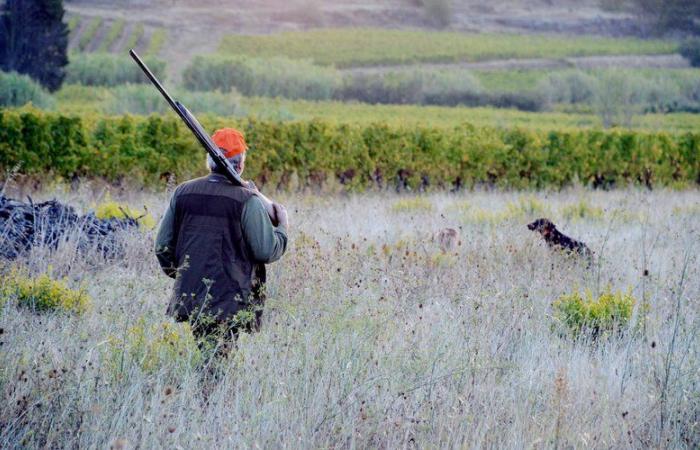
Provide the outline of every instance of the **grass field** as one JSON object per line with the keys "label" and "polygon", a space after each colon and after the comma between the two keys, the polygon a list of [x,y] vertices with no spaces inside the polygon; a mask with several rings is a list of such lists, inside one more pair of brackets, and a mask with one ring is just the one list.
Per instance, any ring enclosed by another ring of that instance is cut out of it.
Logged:
{"label": "grass field", "polygon": [[[535,113],[495,108],[440,107],[404,105],[375,105],[329,101],[314,102],[310,101],[263,98],[239,97],[241,114],[269,120],[306,120],[318,118],[338,123],[350,123],[365,124],[379,122],[384,122],[394,125],[419,125],[444,128],[450,128],[466,122],[478,125],[486,125],[504,127],[524,127],[545,130],[584,127],[602,127],[602,120],[595,114],[549,112],[543,113]],[[57,109],[64,113],[79,115],[94,113],[106,113],[105,107],[114,99],[113,91],[107,88],[68,85],[56,94]],[[632,125],[634,128],[675,132],[692,131],[700,127],[700,115],[685,113],[647,114],[634,117]],[[212,94],[225,96],[228,94]]]}
{"label": "grass field", "polygon": [[[93,307],[81,317],[66,313],[34,312],[7,299],[0,309],[0,396],[0,447],[229,448],[458,448],[698,448],[700,399],[697,394],[700,344],[698,330],[700,192],[642,191],[571,191],[556,193],[474,193],[417,197],[376,194],[359,196],[323,197],[295,194],[280,198],[290,208],[290,247],[281,262],[268,266],[269,294],[261,333],[242,336],[235,352],[226,361],[212,362],[194,346],[188,330],[163,316],[173,282],[159,271],[152,253],[153,230],[129,234],[126,257],[114,262],[77,254],[71,240],[52,254],[38,250],[10,266],[29,268],[35,275],[48,270],[89,294]],[[576,290],[628,292],[636,299],[630,323],[597,339],[571,339],[556,320],[551,302]],[[549,251],[524,224],[540,215],[551,216],[566,232],[585,241],[596,254],[592,268]],[[58,188],[42,193],[29,192],[35,200],[56,196],[86,209],[105,195],[100,185],[88,184],[73,193]],[[167,196],[125,191],[112,197],[159,216],[167,202]],[[460,230],[460,244],[442,254],[434,237],[444,226]],[[219,380],[204,377],[207,363],[218,369]]]}
{"label": "grass field", "polygon": [[615,68],[611,69],[582,70],[568,69],[547,70],[539,69],[498,70],[484,71],[468,71],[479,80],[484,88],[505,91],[519,91],[537,88],[542,81],[553,75],[578,72],[595,76],[599,76],[610,73],[622,74],[627,77],[638,77],[650,80],[665,80],[671,82],[678,83],[686,79],[700,79],[697,69],[666,69],[656,68],[634,69]]}
{"label": "grass field", "polygon": [[293,58],[310,59],[319,64],[341,67],[366,66],[389,64],[408,64],[422,62],[478,61],[511,58],[555,58],[571,56],[634,54],[663,54],[676,52],[676,44],[670,41],[582,37],[570,38],[558,36],[490,34],[466,34],[450,32],[430,32],[414,30],[354,29],[353,28],[315,30],[304,32],[292,32],[255,36],[233,35],[224,37],[219,49],[222,54],[247,55],[259,57],[276,56],[287,56]]}
{"label": "grass field", "polygon": [[[287,120],[306,120],[314,118],[321,118],[339,123],[355,123],[364,124],[376,122],[384,122],[395,125],[420,125],[436,127],[450,127],[467,122],[476,125],[485,125],[503,127],[521,127],[545,130],[575,128],[602,128],[603,124],[599,116],[592,114],[545,112],[537,113],[495,108],[442,107],[401,105],[371,105],[360,103],[293,101],[280,99],[256,98],[244,100],[242,104],[250,114],[264,118]],[[632,127],[637,129],[664,130],[671,132],[693,131],[700,126],[700,115],[687,113],[674,113],[672,114],[647,114],[633,117]]]}

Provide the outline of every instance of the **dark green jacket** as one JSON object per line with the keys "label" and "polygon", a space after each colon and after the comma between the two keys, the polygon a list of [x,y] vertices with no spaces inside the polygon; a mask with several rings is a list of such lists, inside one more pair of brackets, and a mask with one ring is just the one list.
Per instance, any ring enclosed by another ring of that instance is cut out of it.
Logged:
{"label": "dark green jacket", "polygon": [[256,300],[261,300],[264,277],[264,264],[276,261],[285,253],[287,242],[286,230],[282,227],[274,227],[262,203],[252,190],[231,185],[223,175],[213,173],[208,176],[189,181],[177,187],[159,227],[155,247],[156,256],[165,273],[176,280],[168,312],[178,320],[192,320],[201,313],[221,320],[230,319],[239,311],[246,308]]}

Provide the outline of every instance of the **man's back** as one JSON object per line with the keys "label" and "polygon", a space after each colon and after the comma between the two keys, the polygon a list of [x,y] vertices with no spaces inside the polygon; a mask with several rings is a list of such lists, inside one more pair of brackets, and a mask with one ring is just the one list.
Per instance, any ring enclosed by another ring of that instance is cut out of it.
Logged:
{"label": "man's back", "polygon": [[285,251],[287,238],[283,227],[274,228],[263,206],[252,190],[232,185],[221,175],[213,173],[206,177],[195,179],[178,186],[171,200],[168,210],[161,223],[156,244],[156,254],[165,273],[176,279],[173,297],[167,311],[178,320],[194,320],[201,314],[212,317],[219,321],[229,320],[239,311],[246,308],[252,300],[258,265],[278,260]]}

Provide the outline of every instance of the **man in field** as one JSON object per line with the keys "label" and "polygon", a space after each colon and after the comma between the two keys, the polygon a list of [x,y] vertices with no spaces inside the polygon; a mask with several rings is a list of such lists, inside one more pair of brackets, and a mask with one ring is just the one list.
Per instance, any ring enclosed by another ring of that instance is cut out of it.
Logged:
{"label": "man in field", "polygon": [[[257,189],[252,182],[245,188],[232,185],[220,171],[212,159],[207,157],[210,175],[186,182],[176,188],[159,228],[155,245],[156,256],[164,272],[175,280],[174,292],[167,312],[178,321],[190,321],[195,336],[202,338],[224,338],[226,342],[232,341],[240,331],[255,331],[259,329],[264,298],[265,264],[279,260],[286,250],[288,221],[286,209],[282,205],[273,204],[275,220],[274,224],[256,193]],[[244,170],[247,147],[243,136],[237,129],[225,128],[215,132],[212,139],[240,174]]]}

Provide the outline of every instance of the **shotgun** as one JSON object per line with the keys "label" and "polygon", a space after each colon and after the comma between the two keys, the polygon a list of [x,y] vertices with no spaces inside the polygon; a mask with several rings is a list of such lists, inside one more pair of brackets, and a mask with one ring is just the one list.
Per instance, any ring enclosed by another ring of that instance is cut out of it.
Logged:
{"label": "shotgun", "polygon": [[[248,184],[242,179],[233,166],[224,156],[221,151],[191,112],[184,105],[172,98],[155,76],[141,59],[134,49],[130,49],[129,54],[151,82],[166,100],[170,106],[186,125],[229,181],[236,186],[248,187]],[[256,194],[261,200],[271,219],[276,223],[276,217],[273,206],[273,202],[263,194],[256,190]]]}

